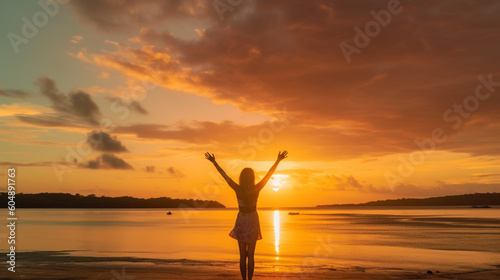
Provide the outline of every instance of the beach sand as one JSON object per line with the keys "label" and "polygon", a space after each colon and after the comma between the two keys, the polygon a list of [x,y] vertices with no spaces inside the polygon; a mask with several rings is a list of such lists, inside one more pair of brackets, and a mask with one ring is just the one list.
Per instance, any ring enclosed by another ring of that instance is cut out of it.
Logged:
{"label": "beach sand", "polygon": [[[113,279],[118,280],[165,279],[240,279],[237,260],[231,261],[202,261],[183,259],[159,259],[120,257],[97,257],[77,256],[68,251],[56,252],[22,252],[16,254],[16,272],[10,272],[5,265],[0,273],[0,279]],[[267,265],[257,261],[254,275],[254,279],[307,279],[311,280],[322,279],[455,279],[459,280],[486,279],[500,279],[500,265],[490,269],[441,271],[428,274],[426,269],[418,270],[408,270],[372,267],[364,267],[356,266],[340,268],[332,267],[314,267],[280,266]]]}

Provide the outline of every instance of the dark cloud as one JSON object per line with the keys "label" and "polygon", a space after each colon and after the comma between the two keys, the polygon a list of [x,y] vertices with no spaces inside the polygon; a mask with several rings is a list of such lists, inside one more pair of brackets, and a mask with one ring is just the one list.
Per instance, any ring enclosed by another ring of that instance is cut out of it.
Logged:
{"label": "dark cloud", "polygon": [[[205,149],[206,145],[214,145],[219,152],[229,153],[238,158],[264,159],[278,150],[282,150],[286,144],[286,149],[294,151],[294,157],[298,160],[335,160],[350,159],[354,157],[361,158],[367,156],[379,156],[389,154],[395,151],[402,152],[411,152],[417,147],[413,142],[398,136],[398,132],[375,132],[359,128],[343,129],[332,128],[328,129],[300,124],[300,120],[276,119],[276,121],[265,122],[257,125],[241,125],[227,121],[218,123],[206,121],[202,122],[180,122],[173,125],[143,124],[115,127],[114,133],[121,134],[133,134],[137,137],[145,139],[174,140],[185,142],[194,145],[203,145],[200,149]],[[371,145],[366,144],[368,138]]]}
{"label": "dark cloud", "polygon": [[116,136],[112,136],[106,132],[94,130],[88,134],[87,142],[93,149],[97,151],[110,152],[126,152],[128,151],[117,138]]}
{"label": "dark cloud", "polygon": [[51,127],[80,127],[84,128],[89,126],[80,122],[79,119],[73,117],[69,115],[63,114],[39,114],[37,115],[16,115],[16,118],[23,122],[38,126]]}
{"label": "dark cloud", "polygon": [[158,124],[141,124],[126,126],[118,126],[114,128],[114,133],[131,133],[140,138],[148,139],[179,140],[194,143],[219,142],[230,140],[227,136],[216,132],[225,131],[231,134],[232,139],[243,139],[248,133],[257,132],[260,126],[254,126],[244,127],[229,121],[225,121],[221,123],[206,121],[194,121],[192,122],[180,122],[170,126]]}
{"label": "dark cloud", "polygon": [[327,175],[328,179],[332,181],[333,188],[336,190],[341,191],[372,191],[377,190],[371,184],[367,185],[363,185],[356,179],[351,175]]}
{"label": "dark cloud", "polygon": [[56,86],[56,82],[53,80],[45,77],[41,77],[34,83],[39,86],[41,94],[47,97],[51,100],[54,109],[58,111],[68,111],[67,97],[58,90]]}
{"label": "dark cloud", "polygon": [[[451,128],[456,122],[445,121],[443,114],[474,95],[479,74],[486,78],[490,73],[494,82],[500,81],[496,64],[490,62],[500,60],[500,37],[496,35],[500,20],[500,5],[495,1],[427,1],[401,2],[402,12],[391,15],[391,22],[358,53],[353,55],[350,65],[339,47],[342,42],[354,44],[355,26],[364,30],[366,23],[375,20],[370,12],[387,9],[387,2],[319,1],[254,1],[243,9],[230,12],[224,23],[213,19],[214,9],[196,1],[188,1],[178,7],[189,7],[196,16],[207,20],[206,25],[197,39],[187,38],[174,32],[167,23],[162,30],[156,27],[162,18],[153,16],[146,19],[147,11],[152,7],[166,13],[173,12],[157,1],[149,4],[135,3],[129,11],[115,6],[114,1],[86,3],[77,1],[81,16],[104,28],[111,27],[116,23],[126,23],[130,30],[142,28],[139,39],[143,46],[133,48],[127,43],[118,43],[121,52],[98,55],[99,61],[108,61],[116,68],[130,75],[150,77],[149,70],[159,65],[167,78],[160,83],[163,87],[191,92],[234,104],[244,111],[269,111],[273,107],[287,107],[291,114],[299,116],[292,125],[295,131],[305,130],[303,125],[315,128],[305,134],[316,140],[326,135],[330,139],[339,132],[344,140],[340,149],[352,151],[351,156],[369,153],[396,153],[418,149],[413,140],[428,138],[436,127],[442,127],[449,136],[462,135],[436,148],[480,155],[499,155],[500,142],[492,140],[498,136],[498,125],[478,126],[478,121],[495,125],[500,116],[500,87],[496,87],[488,99],[480,102],[478,109],[462,120],[461,130]],[[135,127],[145,137],[184,138],[173,131],[155,130],[151,132]],[[176,20],[181,24],[191,16],[179,11]],[[479,135],[488,143],[480,146],[473,140]],[[340,140],[335,140],[326,150],[337,149]],[[454,118],[458,118],[458,112],[451,112]],[[184,136],[194,141],[196,136]],[[184,129],[189,135],[194,130]]]}
{"label": "dark cloud", "polygon": [[133,169],[133,167],[122,159],[112,154],[103,154],[93,160],[91,160],[86,163],[81,165],[81,166],[85,168],[96,169]]}
{"label": "dark cloud", "polygon": [[69,105],[70,103],[69,112],[75,113],[74,114],[83,118],[89,120],[89,122],[97,124],[96,116],[100,114],[99,109],[96,103],[91,99],[90,95],[84,92],[79,91],[77,92],[72,92],[68,94],[69,100]]}
{"label": "dark cloud", "polygon": [[32,94],[28,92],[23,90],[11,89],[0,89],[0,96],[14,98],[26,98],[32,96]]}
{"label": "dark cloud", "polygon": [[[366,182],[362,182],[351,175],[340,175],[330,174],[328,175],[321,175],[312,181],[319,182],[323,185],[328,185],[322,189],[342,192],[347,191],[389,195],[395,197],[426,197],[452,195],[468,193],[475,193],[496,192],[500,192],[500,184],[467,183],[455,184],[450,184],[441,182],[437,182],[432,185],[418,185],[407,183],[401,183],[392,188],[381,186],[375,186],[372,184]],[[290,176],[293,178],[296,176]]]}
{"label": "dark cloud", "polygon": [[451,184],[447,184],[441,183],[437,186],[418,186],[411,184],[401,184],[395,187],[394,191],[386,189],[382,189],[377,192],[389,194],[392,193],[401,197],[430,197],[435,196],[456,195],[470,193],[500,192],[500,184],[491,184],[471,183]]}
{"label": "dark cloud", "polygon": [[[148,112],[138,101],[130,100],[115,97],[108,99],[113,103],[111,104],[116,104],[120,107],[124,107],[130,110],[140,114],[144,115],[148,114]],[[122,110],[121,108],[117,108],[117,110]]]}
{"label": "dark cloud", "polygon": [[475,175],[475,177],[481,178],[488,177],[500,177],[500,174],[477,174],[479,175]]}
{"label": "dark cloud", "polygon": [[79,14],[83,19],[96,25],[99,29],[107,31],[115,31],[119,30],[124,31],[137,28],[137,26],[152,25],[168,22],[185,18],[197,19],[209,16],[214,19],[218,17],[213,7],[212,1],[196,0],[176,0],[170,1],[154,0],[143,3],[132,0],[126,0],[118,2],[114,1],[84,0],[76,0],[71,2],[76,7]]}
{"label": "dark cloud", "polygon": [[177,169],[173,167],[168,167],[166,170],[168,175],[172,177],[184,177],[184,174]]}
{"label": "dark cloud", "polygon": [[25,116],[17,116],[19,120],[29,123],[42,126],[63,126],[78,127],[95,126],[99,124],[99,120],[100,112],[98,107],[89,94],[81,91],[71,92],[67,95],[62,93],[57,89],[55,81],[48,78],[43,77],[38,79],[36,83],[40,88],[40,93],[49,98],[52,104],[52,108],[58,113],[50,114],[44,114]]}
{"label": "dark cloud", "polygon": [[[165,169],[165,172],[168,177],[176,178],[180,178],[184,177],[184,174],[179,170],[172,166]],[[145,171],[149,173],[155,173],[156,169],[156,167],[152,165],[151,166],[147,166],[145,167]],[[159,173],[160,175],[164,175],[164,174],[161,170]]]}

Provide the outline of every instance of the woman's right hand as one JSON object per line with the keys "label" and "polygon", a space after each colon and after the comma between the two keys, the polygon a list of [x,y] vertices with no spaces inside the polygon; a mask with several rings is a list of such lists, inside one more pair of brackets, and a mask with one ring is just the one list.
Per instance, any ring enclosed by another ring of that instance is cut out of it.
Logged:
{"label": "woman's right hand", "polygon": [[215,163],[215,158],[214,154],[211,154],[208,152],[205,153],[205,158],[213,163]]}
{"label": "woman's right hand", "polygon": [[277,161],[280,161],[286,158],[287,158],[288,154],[288,153],[285,149],[283,152],[279,151],[277,159]]}

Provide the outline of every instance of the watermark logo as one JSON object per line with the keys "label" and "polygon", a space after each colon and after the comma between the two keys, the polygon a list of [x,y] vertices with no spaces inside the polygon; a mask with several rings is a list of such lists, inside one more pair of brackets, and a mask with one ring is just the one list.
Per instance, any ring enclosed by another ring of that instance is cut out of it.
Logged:
{"label": "watermark logo", "polygon": [[68,4],[69,0],[50,0],[52,1],[39,0],[38,3],[41,9],[37,11],[29,18],[25,16],[21,18],[22,24],[21,31],[19,34],[12,32],[8,32],[7,36],[12,48],[16,54],[20,52],[19,48],[21,44],[26,44],[37,35],[40,29],[45,27],[48,23],[50,19],[54,17],[59,13],[60,9],[60,5]]}
{"label": "watermark logo", "polygon": [[[414,142],[419,149],[411,153],[408,157],[400,156],[399,159],[400,162],[397,169],[397,174],[387,170],[384,175],[391,190],[394,191],[397,185],[403,183],[404,179],[412,176],[415,171],[415,167],[422,165],[425,161],[427,156],[432,154],[436,151],[437,144],[441,144],[447,141],[449,137],[445,130],[441,127],[437,127],[432,130],[429,138],[421,139],[415,139]],[[443,121],[451,125],[451,130],[458,130],[462,125],[465,119],[470,118],[473,112],[477,111],[481,102],[487,100],[495,90],[495,87],[500,87],[500,82],[493,81],[493,77],[491,73],[486,78],[481,75],[477,78],[479,82],[476,87],[474,93],[469,95],[463,99],[461,103],[457,103],[453,104],[452,108],[443,112]]]}
{"label": "watermark logo", "polygon": [[358,26],[354,27],[355,34],[353,40],[354,45],[343,41],[339,45],[340,48],[346,60],[350,64],[352,61],[351,56],[354,54],[360,54],[362,49],[366,48],[370,43],[372,39],[378,36],[381,32],[381,30],[389,25],[392,19],[392,16],[400,13],[403,9],[403,8],[398,0],[390,0],[387,4],[387,9],[383,9],[377,12],[373,10],[369,11],[374,20],[367,22],[364,27],[364,31],[360,28]]}

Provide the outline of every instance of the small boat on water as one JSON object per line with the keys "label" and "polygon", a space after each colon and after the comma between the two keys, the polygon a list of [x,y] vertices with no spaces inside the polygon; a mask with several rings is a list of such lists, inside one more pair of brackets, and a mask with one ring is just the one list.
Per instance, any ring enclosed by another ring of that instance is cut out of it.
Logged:
{"label": "small boat on water", "polygon": [[288,215],[298,215],[301,213],[297,212],[289,212]]}
{"label": "small boat on water", "polygon": [[168,215],[172,215],[172,212],[168,211],[170,212],[165,213]]}
{"label": "small boat on water", "polygon": [[492,207],[488,205],[480,206],[474,205],[470,208],[492,208]]}

